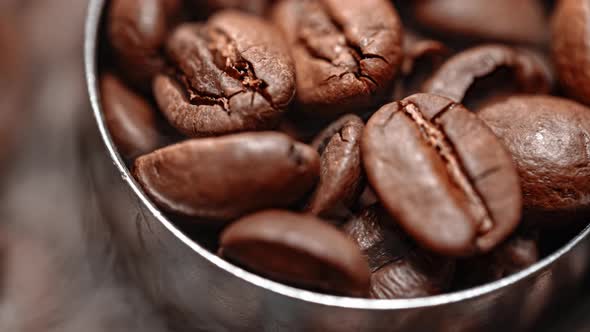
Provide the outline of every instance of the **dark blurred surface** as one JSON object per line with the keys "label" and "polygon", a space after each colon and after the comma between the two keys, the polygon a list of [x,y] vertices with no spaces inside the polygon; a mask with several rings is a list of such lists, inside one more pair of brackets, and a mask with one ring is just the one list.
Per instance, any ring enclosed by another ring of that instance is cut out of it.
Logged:
{"label": "dark blurred surface", "polygon": [[[97,208],[87,172],[81,161],[80,126],[91,119],[83,75],[82,39],[86,0],[0,0],[0,112],[0,131],[11,135],[0,135],[0,161],[3,159],[0,196],[0,331],[73,331],[171,331],[165,316],[144,299],[143,295],[125,275],[118,263],[116,247],[101,221],[103,217]],[[590,290],[587,286],[579,298],[567,301],[552,312],[536,331],[590,331],[590,320],[586,314],[590,309]]]}

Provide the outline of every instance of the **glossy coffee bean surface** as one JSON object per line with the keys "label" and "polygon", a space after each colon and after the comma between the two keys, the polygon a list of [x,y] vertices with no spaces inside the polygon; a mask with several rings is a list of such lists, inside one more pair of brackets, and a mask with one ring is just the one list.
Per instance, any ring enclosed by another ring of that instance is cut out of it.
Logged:
{"label": "glossy coffee bean surface", "polygon": [[460,256],[489,251],[508,236],[518,224],[521,211],[521,194],[517,173],[510,156],[500,142],[478,117],[450,99],[430,94],[417,94],[401,101],[384,106],[369,119],[361,144],[364,164],[369,181],[386,209],[394,216],[413,239],[423,246],[439,254]]}
{"label": "glossy coffee bean surface", "polygon": [[362,119],[355,115],[346,115],[335,121],[326,128],[315,138],[310,145],[320,153],[320,180],[307,205],[307,210],[311,213],[327,218],[333,217],[337,218],[349,215],[352,207],[360,195],[364,185],[364,174],[360,152],[360,142],[364,127]]}
{"label": "glossy coffee bean surface", "polygon": [[[559,211],[564,212],[590,208],[589,196],[590,192],[590,109],[576,102],[561,98],[545,96],[518,95],[501,99],[482,108],[477,114],[495,133],[511,153],[519,172],[523,194],[523,201],[525,209],[547,212]],[[559,222],[561,218],[557,218],[552,222]]]}
{"label": "glossy coffee bean surface", "polygon": [[153,151],[159,147],[163,140],[161,136],[158,128],[156,112],[153,106],[148,103],[143,97],[125,86],[123,82],[115,76],[111,74],[104,74],[101,78],[101,86],[103,109],[106,121],[114,141],[122,154],[128,158],[134,158]]}
{"label": "glossy coffee bean surface", "polygon": [[230,135],[218,138],[194,139],[166,147],[136,159],[134,170],[134,175],[148,195],[161,207],[168,211],[186,216],[219,220],[231,220],[252,212],[271,207],[288,207],[302,198],[316,183],[319,173],[319,157],[316,151],[305,145],[293,141],[283,134],[268,132]]}
{"label": "glossy coffee bean surface", "polygon": [[367,263],[356,244],[337,228],[312,216],[277,210],[271,210],[244,217],[228,227],[221,236],[221,255],[247,268],[277,280],[341,295],[356,296],[367,296],[369,288],[369,271]]}

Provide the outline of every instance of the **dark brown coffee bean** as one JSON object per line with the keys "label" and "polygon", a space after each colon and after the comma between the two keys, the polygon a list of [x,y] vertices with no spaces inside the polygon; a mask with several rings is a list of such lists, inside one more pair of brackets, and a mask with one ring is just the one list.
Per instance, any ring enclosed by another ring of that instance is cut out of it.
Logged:
{"label": "dark brown coffee bean", "polygon": [[583,103],[590,104],[590,2],[583,0],[563,0],[558,3],[553,21],[552,32],[552,52],[553,58],[560,81],[564,88],[564,92],[574,97]]}
{"label": "dark brown coffee bean", "polygon": [[345,115],[333,123],[318,135],[311,144],[320,154],[320,178],[319,183],[308,203],[306,210],[315,215],[330,219],[338,219],[349,216],[351,208],[358,198],[364,188],[364,177],[360,152],[360,141],[364,127],[363,121],[357,115]]}
{"label": "dark brown coffee bean", "polygon": [[383,107],[369,120],[360,146],[368,179],[384,206],[399,222],[406,232],[421,245],[439,254],[454,255],[466,255],[489,251],[511,234],[518,224],[521,211],[521,194],[517,173],[509,154],[494,135],[478,117],[460,105],[447,98],[426,94],[418,94]]}
{"label": "dark brown coffee bean", "polygon": [[359,245],[363,253],[367,258],[372,272],[371,283],[371,294],[373,298],[387,299],[398,298],[408,298],[440,294],[449,288],[454,270],[454,262],[447,258],[438,257],[419,248],[395,225],[385,210],[378,206],[373,206],[364,210],[345,224],[344,229]]}
{"label": "dark brown coffee bean", "polygon": [[413,248],[404,235],[393,222],[388,214],[383,208],[378,205],[373,205],[364,209],[359,213],[344,224],[343,229],[359,246],[363,254],[367,259],[371,272],[375,272],[384,266],[389,264],[406,256]]}
{"label": "dark brown coffee bean", "polygon": [[118,67],[131,82],[142,87],[150,87],[151,79],[165,66],[161,51],[169,31],[179,12],[181,5],[181,0],[113,0],[110,5],[107,27],[110,44],[113,49]]}
{"label": "dark brown coffee bean", "polygon": [[521,231],[512,236],[505,242],[488,254],[462,261],[458,265],[457,278],[458,276],[457,287],[462,289],[480,285],[498,280],[511,275],[525,269],[534,264],[540,259],[539,236],[538,232],[532,231]]}
{"label": "dark brown coffee bean", "polygon": [[265,132],[267,133],[249,133],[230,135],[218,138],[195,139],[169,146],[137,159],[135,163],[134,175],[145,191],[159,206],[167,211],[187,216],[224,220],[230,220],[258,210],[273,207],[287,207],[301,199],[314,186],[319,174],[319,155],[310,147],[293,141],[284,134]]}
{"label": "dark brown coffee bean", "polygon": [[[551,70],[541,57],[532,52],[496,44],[490,44],[473,48],[462,52],[452,57],[443,64],[423,86],[422,91],[447,97],[457,102],[463,102],[467,93],[477,80],[487,77],[504,68],[508,69],[511,75],[501,82],[494,82],[489,88],[498,90],[502,92],[509,89],[530,93],[548,93],[551,89],[553,80]],[[489,90],[484,92],[489,94]]]}
{"label": "dark brown coffee bean", "polygon": [[291,46],[297,73],[297,89],[298,101],[305,106],[306,111],[325,116],[332,116],[348,112],[361,112],[374,103],[380,94],[391,85],[402,57],[402,26],[395,10],[388,0],[355,1],[347,0],[283,0],[278,3],[273,11],[273,18],[276,24],[281,27]]}
{"label": "dark brown coffee bean", "polygon": [[[547,96],[523,96],[506,97],[485,107],[478,112],[479,116],[496,134],[512,154],[517,166],[520,176],[525,208],[545,212],[572,212],[576,210],[590,208],[590,135],[590,109],[575,102],[560,98]],[[555,218],[552,223],[560,223],[562,218]]]}
{"label": "dark brown coffee bean", "polygon": [[103,110],[106,122],[112,137],[117,147],[123,156],[130,158],[134,158],[140,155],[148,153],[158,148],[162,142],[160,134],[157,127],[157,122],[155,110],[152,107],[143,97],[133,92],[121,82],[118,78],[111,74],[103,74],[100,83]]}
{"label": "dark brown coffee bean", "polygon": [[423,38],[411,32],[406,31],[404,38],[404,56],[400,71],[400,77],[396,82],[396,86],[394,90],[394,99],[399,100],[421,91],[421,86],[431,73],[435,70],[442,64],[445,57],[450,54],[450,49],[440,42]]}
{"label": "dark brown coffee bean", "polygon": [[547,21],[542,4],[537,0],[496,0],[492,1],[484,0],[426,0],[422,1],[414,1],[414,13],[417,21],[435,32],[482,39],[495,40],[522,43],[540,44],[547,40]]}
{"label": "dark brown coffee bean", "polygon": [[185,24],[176,29],[167,44],[167,54],[177,69],[177,79],[167,76],[157,76],[154,86],[154,93],[161,110],[172,125],[185,135],[193,137],[213,136],[242,131],[271,129],[277,125],[281,115],[295,93],[294,67],[286,45],[275,28],[260,18],[235,11],[223,11],[211,18],[205,26],[198,24]]}
{"label": "dark brown coffee bean", "polygon": [[248,216],[229,226],[221,236],[221,255],[238,264],[276,280],[303,287],[343,295],[362,297],[368,295],[370,273],[366,262],[357,245],[337,228],[310,215],[302,215],[284,211],[275,210],[262,212]]}
{"label": "dark brown coffee bean", "polygon": [[405,259],[395,261],[383,267],[371,275],[371,298],[380,299],[414,298],[431,296],[443,293],[449,289],[454,270],[454,263],[449,263],[448,258],[444,258],[414,253],[409,253]]}

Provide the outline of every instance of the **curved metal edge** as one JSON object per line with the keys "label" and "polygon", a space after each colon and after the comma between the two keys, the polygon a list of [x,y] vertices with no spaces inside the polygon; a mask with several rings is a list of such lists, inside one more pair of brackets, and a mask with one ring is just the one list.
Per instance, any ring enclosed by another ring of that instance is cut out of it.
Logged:
{"label": "curved metal edge", "polygon": [[116,148],[109,133],[101,110],[97,75],[98,71],[96,57],[99,27],[105,0],[90,0],[88,10],[85,30],[84,53],[85,71],[88,91],[94,115],[100,134],[114,165],[120,173],[122,179],[132,190],[139,200],[157,220],[163,224],[168,231],[198,254],[219,268],[235,276],[264,289],[295,299],[322,305],[364,310],[391,310],[424,308],[456,303],[485,295],[522,281],[540,273],[579,244],[590,232],[590,226],[586,227],[580,234],[559,250],[528,268],[501,280],[471,289],[436,296],[412,299],[377,300],[332,296],[299,289],[266,279],[242,269],[226,261],[197,244],[175,227],[149,199],[132,177]]}

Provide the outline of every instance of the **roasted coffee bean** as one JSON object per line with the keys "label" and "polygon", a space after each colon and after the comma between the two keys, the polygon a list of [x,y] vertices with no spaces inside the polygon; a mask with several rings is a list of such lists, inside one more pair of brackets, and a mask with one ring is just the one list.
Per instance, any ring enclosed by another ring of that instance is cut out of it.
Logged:
{"label": "roasted coffee bean", "polygon": [[548,93],[551,89],[553,80],[551,71],[548,64],[539,56],[532,52],[496,44],[490,44],[466,50],[452,57],[443,64],[423,86],[423,92],[441,95],[449,98],[457,102],[463,102],[469,90],[473,88],[477,80],[488,77],[503,69],[507,69],[510,73],[501,80],[492,81],[489,87],[482,89],[484,94],[490,94],[489,90],[496,92],[503,92],[507,90],[513,90],[530,93]]}
{"label": "roasted coffee bean", "polygon": [[563,0],[558,3],[553,21],[552,32],[552,53],[558,76],[565,92],[583,103],[590,104],[590,2],[583,0]]}
{"label": "roasted coffee bean", "polygon": [[315,215],[330,219],[341,219],[349,216],[351,208],[364,189],[364,177],[360,152],[360,141],[364,127],[363,121],[357,115],[345,115],[333,123],[318,135],[311,144],[320,154],[320,179],[318,185],[308,203],[306,210]]}
{"label": "roasted coffee bean", "polygon": [[[417,1],[387,0],[110,0],[107,6],[100,56],[100,91],[105,120],[122,155],[133,162],[133,175],[150,199],[175,222],[175,226],[207,249],[252,272],[295,287],[337,295],[386,299],[425,297],[492,282],[518,272],[559,248],[583,227],[590,209],[590,108],[546,94],[559,92],[590,104],[590,69],[586,70],[590,5],[581,0],[560,0],[553,24],[552,54],[562,86],[554,88],[554,71],[547,56],[549,0],[423,0]],[[0,97],[11,91],[11,84],[5,84]]]}
{"label": "roasted coffee bean", "polygon": [[386,209],[393,215],[416,242],[436,253],[460,256],[489,251],[510,235],[517,225],[520,217],[522,200],[517,173],[509,154],[494,135],[476,115],[449,99],[435,95],[417,94],[401,101],[384,106],[369,120],[361,142],[361,150],[368,179]]}
{"label": "roasted coffee bean", "polygon": [[152,106],[141,96],[132,91],[127,87],[116,77],[112,74],[103,74],[100,82],[103,110],[106,122],[113,140],[122,155],[128,158],[133,158],[153,151],[158,148],[162,141],[158,128],[156,114]]}
{"label": "roasted coffee bean", "polygon": [[345,232],[355,240],[368,260],[372,272],[371,283],[371,294],[373,298],[385,299],[418,297],[439,294],[448,289],[454,272],[454,262],[450,259],[436,256],[421,249],[410,240],[393,222],[386,211],[376,204],[365,209],[358,215],[354,217],[344,225]]}
{"label": "roasted coffee bean", "polygon": [[249,133],[230,135],[218,138],[193,139],[164,148],[139,158],[135,162],[134,175],[148,195],[164,210],[186,216],[213,219],[224,221],[234,219],[255,211],[272,207],[288,207],[299,200],[314,186],[319,174],[319,155],[310,147],[293,141],[285,135],[278,133],[264,132],[266,133]]}
{"label": "roasted coffee bean", "polygon": [[411,32],[406,31],[404,38],[404,56],[400,71],[400,77],[396,82],[396,86],[394,90],[394,99],[399,100],[421,91],[421,86],[431,73],[441,65],[445,57],[450,54],[450,50],[442,43],[438,41],[423,38]]}
{"label": "roasted coffee bean", "polygon": [[154,92],[161,110],[172,125],[185,135],[193,137],[213,136],[243,131],[269,129],[277,126],[281,115],[295,93],[295,81],[293,63],[286,45],[275,28],[258,17],[230,10],[221,12],[212,17],[206,25],[194,24],[185,24],[176,29],[167,44],[167,53],[177,70],[176,77],[161,75],[155,79]]}
{"label": "roasted coffee bean", "polygon": [[143,88],[150,87],[151,79],[165,66],[161,51],[167,36],[181,8],[181,0],[113,0],[110,5],[107,27],[110,44],[116,56],[116,62],[119,68],[131,82]]}
{"label": "roasted coffee bean", "polygon": [[272,210],[248,216],[229,226],[221,236],[221,255],[238,264],[276,280],[303,287],[331,292],[336,294],[361,297],[368,295],[370,273],[366,262],[357,245],[342,232],[335,227],[310,215],[296,214],[284,211]]}
{"label": "roasted coffee bean", "polygon": [[[530,96],[523,95],[504,98],[490,104],[479,111],[478,115],[496,134],[512,154],[519,172],[523,194],[525,209],[546,212],[560,212],[569,213],[577,210],[590,208],[590,135],[590,109],[575,102],[560,98],[547,96]],[[560,223],[562,218],[555,217],[551,222]]]}
{"label": "roasted coffee bean", "polygon": [[538,232],[534,231],[521,231],[512,236],[505,242],[488,254],[478,257],[471,258],[458,263],[457,279],[457,287],[461,289],[475,286],[498,280],[525,269],[534,264],[540,259],[539,236]]}
{"label": "roasted coffee bean", "polygon": [[332,116],[349,112],[362,112],[369,106],[376,102],[380,95],[392,84],[402,57],[402,27],[394,7],[386,0],[347,1],[337,0],[282,0],[273,9],[273,21],[281,28],[291,46],[296,68],[298,101],[304,106],[304,110],[322,116]]}
{"label": "roasted coffee bean", "polygon": [[540,44],[546,41],[548,33],[547,28],[548,23],[541,2],[537,0],[496,0],[492,1],[484,0],[425,0],[423,1],[414,1],[414,13],[416,20],[426,27],[436,32],[489,40],[496,40],[520,43]]}
{"label": "roasted coffee bean", "polygon": [[382,267],[407,255],[413,248],[404,237],[403,233],[399,231],[385,210],[377,204],[365,208],[357,215],[353,217],[343,225],[344,231],[353,239],[357,242],[363,254],[367,259],[371,272],[375,272]]}

